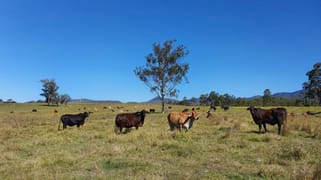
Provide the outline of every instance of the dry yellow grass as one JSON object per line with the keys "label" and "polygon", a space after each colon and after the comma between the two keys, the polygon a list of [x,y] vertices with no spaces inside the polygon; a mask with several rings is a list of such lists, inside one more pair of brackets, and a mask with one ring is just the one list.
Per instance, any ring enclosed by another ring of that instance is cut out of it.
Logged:
{"label": "dry yellow grass", "polygon": [[[0,104],[0,179],[7,179],[281,179],[316,179],[320,178],[321,148],[321,117],[315,116],[304,116],[303,113],[307,111],[319,111],[320,107],[288,107],[288,112],[293,112],[295,117],[288,117],[287,132],[285,136],[277,136],[277,127],[268,126],[269,133],[257,134],[258,129],[245,107],[232,107],[229,111],[217,110],[211,119],[206,118],[207,107],[199,107],[202,114],[200,120],[195,122],[193,128],[187,133],[175,131],[168,131],[167,114],[156,113],[147,115],[144,126],[138,130],[133,129],[126,134],[118,135],[114,133],[114,118],[118,112],[134,112],[143,109],[155,108],[159,113],[160,105],[128,104],[70,104],[69,106],[49,107],[37,104]],[[93,112],[86,123],[78,129],[74,126],[63,131],[57,131],[59,116],[64,113],[77,113],[85,108]],[[186,108],[185,106],[174,106],[170,111],[180,111]],[[37,113],[31,113],[32,108],[37,108]],[[55,108],[59,113],[54,113]]]}

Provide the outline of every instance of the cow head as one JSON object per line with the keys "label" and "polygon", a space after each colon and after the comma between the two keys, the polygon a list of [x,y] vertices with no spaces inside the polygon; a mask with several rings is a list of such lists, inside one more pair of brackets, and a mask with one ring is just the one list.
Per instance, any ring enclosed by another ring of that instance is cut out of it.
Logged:
{"label": "cow head", "polygon": [[139,126],[142,127],[144,123],[145,116],[147,112],[144,108],[142,111],[138,112],[136,112],[136,116],[139,117],[140,117],[140,121]]}
{"label": "cow head", "polygon": [[246,109],[252,113],[254,113],[257,109],[253,106],[251,106]]}
{"label": "cow head", "polygon": [[85,117],[87,117],[92,113],[94,112],[85,112],[81,114]]}
{"label": "cow head", "polygon": [[200,116],[200,113],[196,112],[194,108],[193,107],[191,114],[191,118],[194,120],[198,120]]}

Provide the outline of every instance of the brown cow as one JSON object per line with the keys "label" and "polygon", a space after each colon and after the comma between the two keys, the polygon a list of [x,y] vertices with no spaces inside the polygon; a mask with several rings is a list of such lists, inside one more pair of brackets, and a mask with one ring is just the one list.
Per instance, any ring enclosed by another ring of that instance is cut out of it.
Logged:
{"label": "brown cow", "polygon": [[142,127],[144,123],[145,115],[147,111],[143,110],[142,111],[134,113],[127,113],[117,114],[116,118],[115,119],[115,133],[119,132],[120,133],[121,133],[123,128],[130,128],[134,127],[137,129],[140,127]]}
{"label": "brown cow", "polygon": [[174,128],[178,128],[180,132],[182,128],[185,128],[185,132],[189,131],[187,130],[191,128],[192,128],[194,120],[198,120],[200,115],[199,113],[194,110],[194,108],[193,107],[192,112],[172,112],[168,114],[168,121],[170,128],[171,132],[172,130],[173,132]]}

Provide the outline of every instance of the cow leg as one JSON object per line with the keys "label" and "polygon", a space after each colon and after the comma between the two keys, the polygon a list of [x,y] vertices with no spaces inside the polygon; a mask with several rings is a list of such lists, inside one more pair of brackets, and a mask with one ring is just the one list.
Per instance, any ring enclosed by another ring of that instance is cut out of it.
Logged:
{"label": "cow leg", "polygon": [[267,131],[266,124],[264,122],[263,125],[264,128],[266,134]]}
{"label": "cow leg", "polygon": [[262,124],[258,124],[259,128],[259,133],[261,133]]}
{"label": "cow leg", "polygon": [[169,121],[170,131],[173,131],[175,127],[174,124],[173,124],[170,122]]}
{"label": "cow leg", "polygon": [[77,124],[77,128],[81,127],[80,126],[80,124]]}
{"label": "cow leg", "polygon": [[122,131],[122,127],[119,128],[119,132],[121,135]]}
{"label": "cow leg", "polygon": [[281,130],[281,124],[278,123],[278,133],[280,136]]}
{"label": "cow leg", "polygon": [[63,130],[68,127],[67,126],[66,124],[63,124]]}

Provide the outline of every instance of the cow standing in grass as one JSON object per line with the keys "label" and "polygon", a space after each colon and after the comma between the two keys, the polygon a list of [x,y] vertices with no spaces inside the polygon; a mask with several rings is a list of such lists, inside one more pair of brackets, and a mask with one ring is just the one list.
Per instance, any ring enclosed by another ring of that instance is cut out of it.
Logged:
{"label": "cow standing in grass", "polygon": [[173,112],[169,113],[168,117],[168,121],[170,128],[171,132],[172,131],[176,128],[178,128],[180,132],[182,128],[185,128],[185,132],[186,132],[191,128],[192,128],[194,120],[198,120],[199,118],[199,113],[196,112],[193,107],[192,112],[184,111],[186,112]]}
{"label": "cow standing in grass", "polygon": [[281,132],[281,128],[283,124],[283,131],[284,129],[284,125],[286,122],[287,114],[287,110],[284,108],[278,108],[266,109],[256,108],[252,106],[246,109],[249,110],[255,123],[259,126],[259,133],[261,133],[262,124],[266,133],[267,131],[266,124],[270,124],[273,125],[277,124],[278,126],[278,133],[280,136]]}
{"label": "cow standing in grass", "polygon": [[63,129],[67,128],[67,126],[72,126],[77,125],[77,129],[78,128],[85,123],[85,119],[89,116],[89,114],[93,112],[83,112],[85,113],[73,114],[66,114],[62,115],[60,119],[62,121],[60,121],[58,126],[58,130],[60,130],[60,122],[64,123],[63,124]]}
{"label": "cow standing in grass", "polygon": [[123,128],[127,128],[128,129],[134,127],[137,129],[143,126],[145,117],[147,111],[143,110],[142,111],[133,113],[125,113],[117,114],[116,118],[115,119],[115,130],[114,128],[115,133],[121,133]]}

